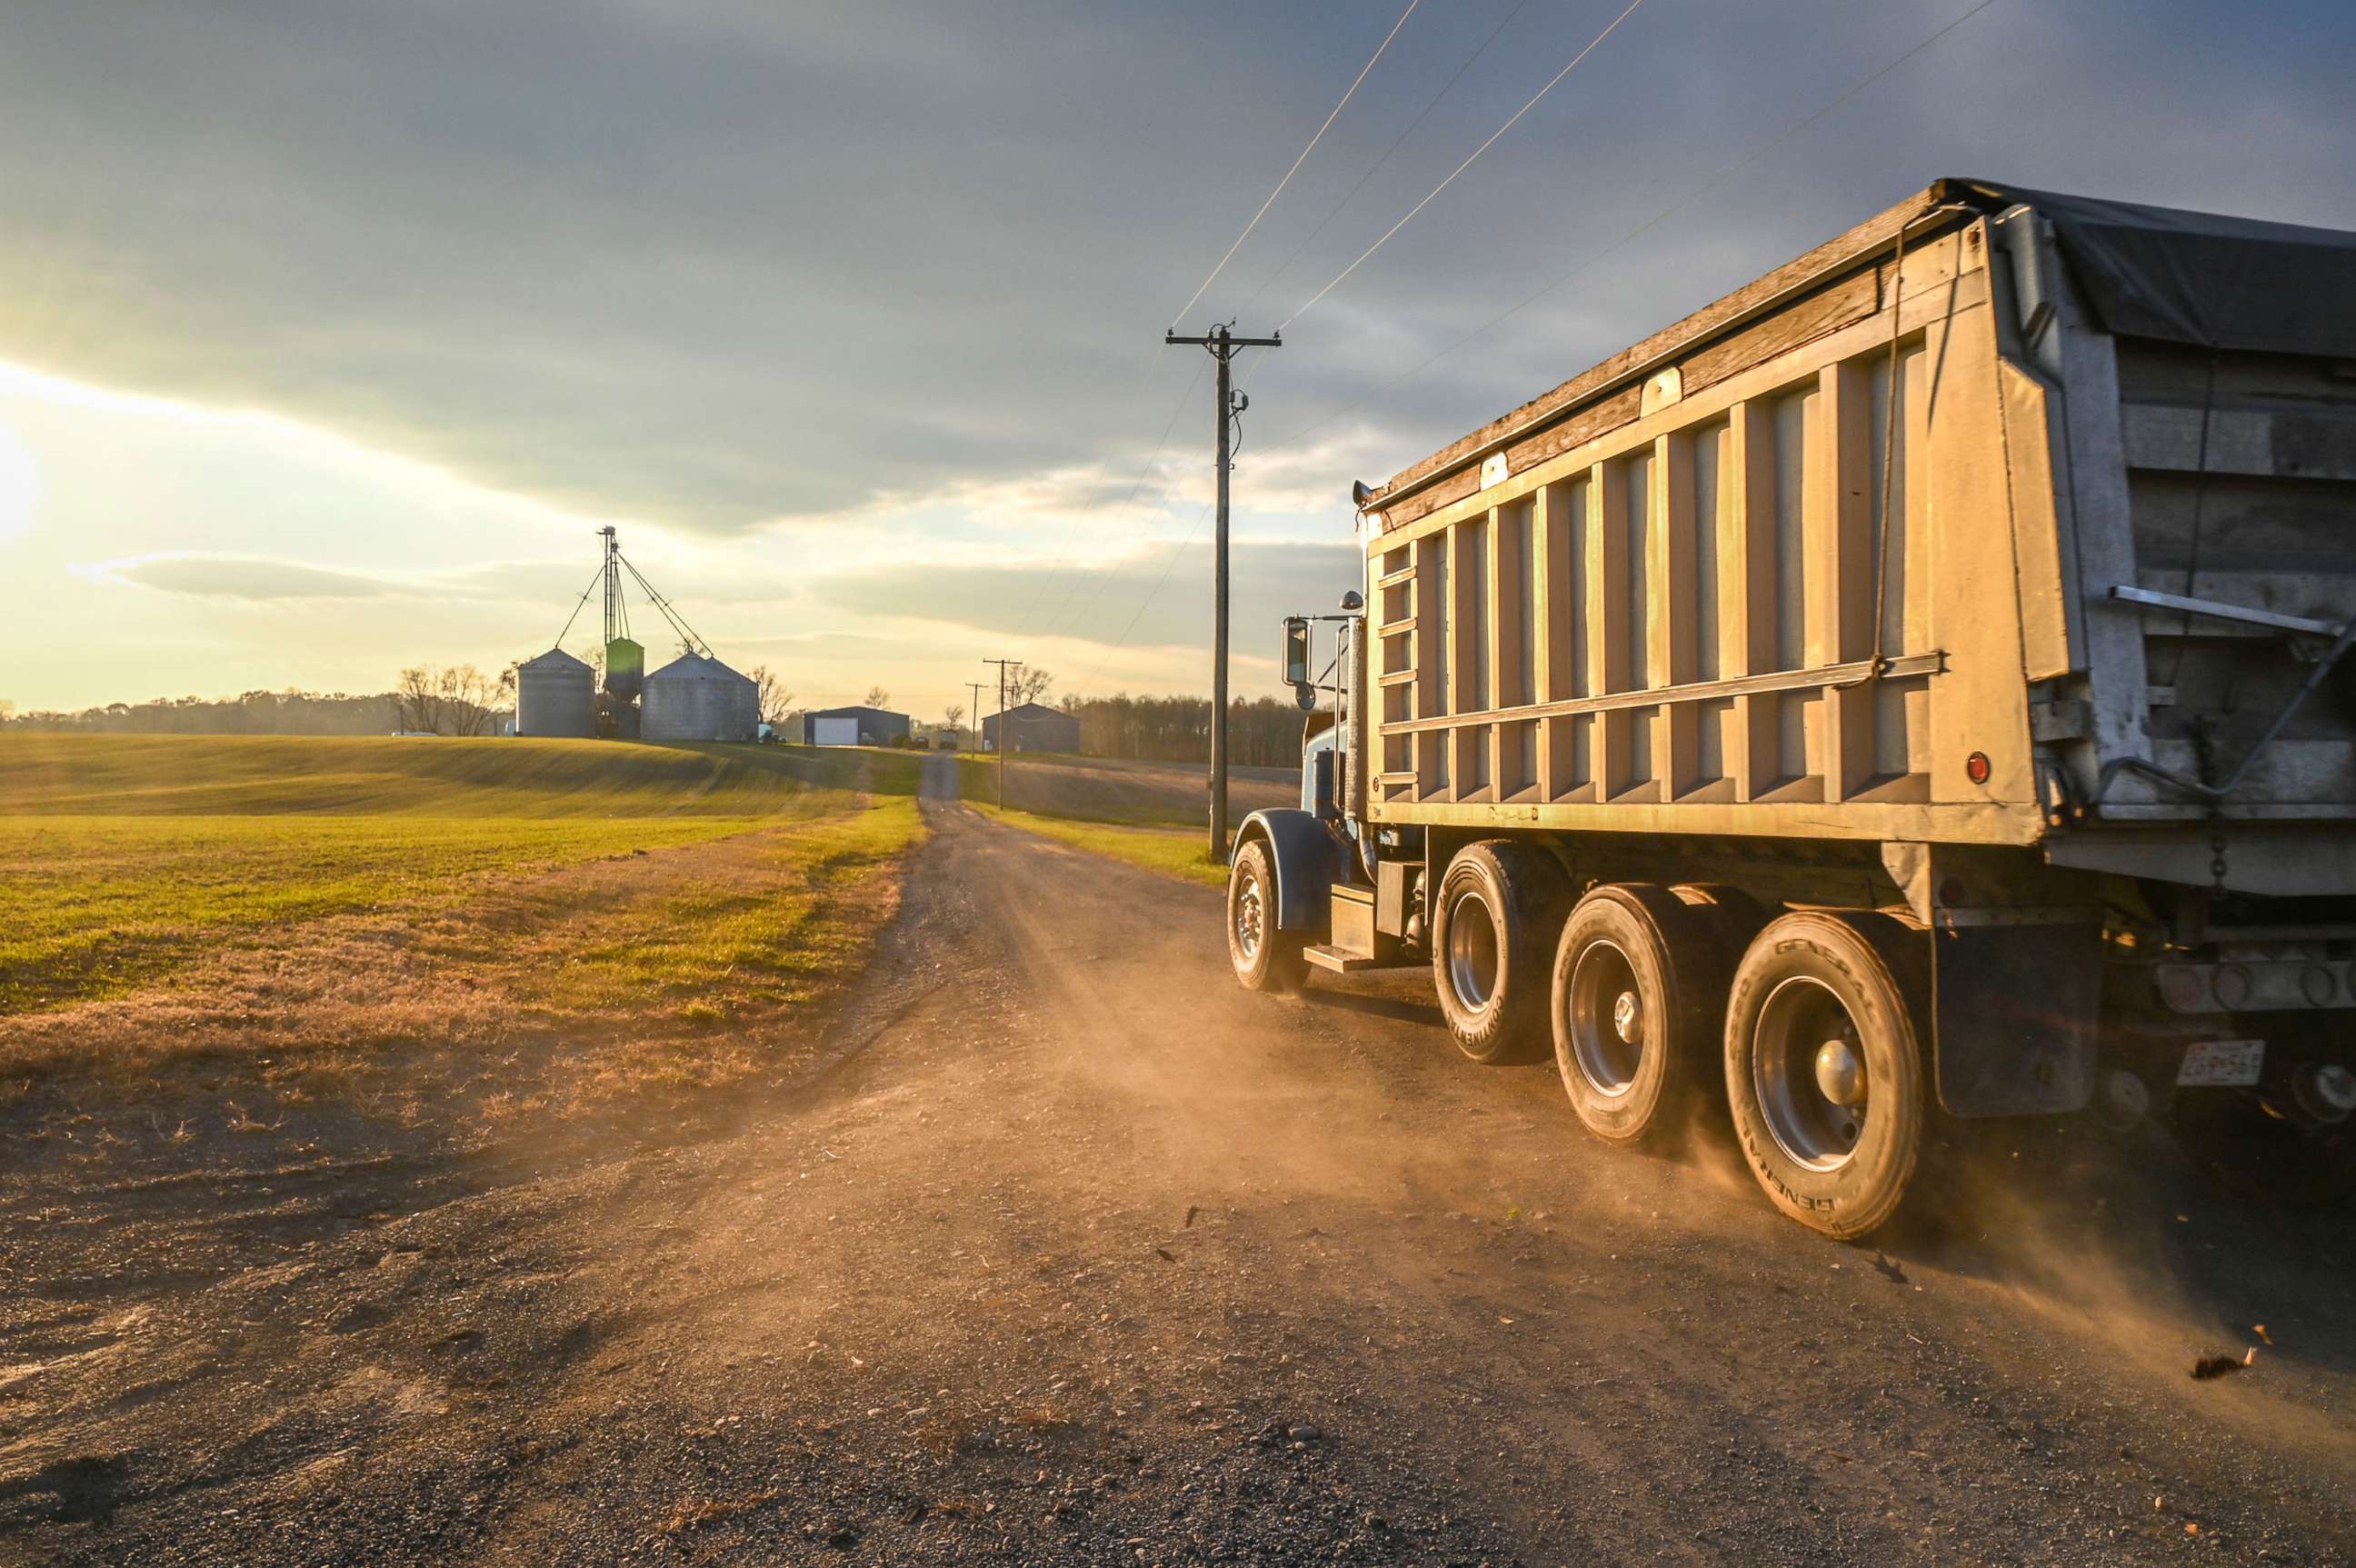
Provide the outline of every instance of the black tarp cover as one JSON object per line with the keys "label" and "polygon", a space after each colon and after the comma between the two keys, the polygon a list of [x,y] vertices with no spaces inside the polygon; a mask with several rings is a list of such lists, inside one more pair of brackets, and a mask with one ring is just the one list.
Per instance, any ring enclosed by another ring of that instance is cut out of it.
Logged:
{"label": "black tarp cover", "polygon": [[1953,180],[1949,188],[1991,211],[2024,203],[2052,222],[2066,261],[2107,330],[2115,334],[2149,338],[2216,349],[2356,359],[2356,233],[2051,193],[1976,180]]}

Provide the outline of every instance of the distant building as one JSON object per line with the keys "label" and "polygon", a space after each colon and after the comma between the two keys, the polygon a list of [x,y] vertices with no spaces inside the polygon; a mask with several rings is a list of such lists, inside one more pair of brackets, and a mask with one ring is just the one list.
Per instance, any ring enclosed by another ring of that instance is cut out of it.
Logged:
{"label": "distant building", "polygon": [[[1008,710],[1003,716],[1012,753],[1076,753],[1080,746],[1080,727],[1077,716],[1034,702]],[[991,714],[982,718],[984,749],[994,751],[999,747],[1001,715]]]}
{"label": "distant building", "polygon": [[889,745],[895,739],[905,741],[911,734],[910,715],[865,706],[848,706],[805,713],[801,738],[806,745],[876,746]]}

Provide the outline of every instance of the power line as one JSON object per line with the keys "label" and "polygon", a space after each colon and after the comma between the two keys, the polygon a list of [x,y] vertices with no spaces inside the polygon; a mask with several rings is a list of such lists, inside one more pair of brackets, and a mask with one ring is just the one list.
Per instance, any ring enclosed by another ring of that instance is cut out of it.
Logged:
{"label": "power line", "polygon": [[[1297,243],[1282,263],[1256,288],[1246,306],[1254,302],[1286,272],[1299,256],[1332,222],[1372,177],[1426,120],[1430,113],[1477,61],[1527,5],[1529,0],[1518,0],[1464,59],[1443,85],[1425,104],[1417,115],[1362,175],[1344,196],[1333,206],[1309,234]],[[1205,361],[1198,363],[1193,379],[1180,399],[1164,428],[1152,457],[1149,458],[1145,470],[1141,471],[1138,481],[1124,499],[1119,510],[1126,510],[1133,502],[1145,479],[1150,474],[1162,451],[1165,449],[1169,436],[1202,374]],[[1079,588],[1082,575],[1074,573],[1065,596],[1045,624],[1050,628],[1065,624],[1065,616]],[[1104,585],[1104,580],[1100,577],[1094,590],[1081,607],[1077,619],[1084,619],[1101,596]],[[1067,535],[1064,547],[1058,551],[1059,570],[1064,556],[1067,553],[1071,539],[1076,536],[1079,520],[1076,519]],[[1037,597],[1031,610],[1026,612],[1023,635],[1027,635],[1031,615],[1035,612]],[[1199,531],[1202,521],[1198,517],[1194,532],[1188,535],[1188,542]],[[1141,617],[1146,605],[1141,604],[1137,614]],[[1169,568],[1165,567],[1163,581],[1167,578]],[[1379,48],[1375,58],[1378,59],[1382,51]],[[1145,603],[1150,604],[1152,595],[1149,594]],[[1411,4],[1408,9],[1410,14],[1415,7]],[[1159,589],[1161,582],[1157,581],[1155,592]],[[1396,25],[1393,29],[1394,36],[1398,29]],[[1404,14],[1399,21],[1403,22],[1407,19]],[[1390,39],[1387,38],[1385,43],[1386,48]],[[1197,300],[1203,291],[1198,288]],[[1205,279],[1206,288],[1210,279]],[[1044,597],[1044,590],[1038,597]],[[1361,72],[1361,81],[1365,73]],[[1346,93],[1344,102],[1348,102]],[[1132,617],[1132,627],[1136,617]],[[1221,265],[1225,264],[1224,257]]]}
{"label": "power line", "polygon": [[1286,448],[1425,371],[1439,360],[1483,335],[1704,197],[1837,110],[1997,2],[1982,0],[1770,140],[1624,234],[1593,252],[1522,300],[1392,379],[1262,450],[1265,455]]}
{"label": "power line", "polygon": [[1460,66],[1444,85],[1428,101],[1423,109],[1305,238],[1297,243],[1280,266],[1269,274],[1246,303],[1245,311],[1286,272],[1301,252],[1313,242],[1409,137],[1509,24],[1526,8],[1529,0],[1519,0]]}
{"label": "power line", "polygon": [[1449,185],[1493,145],[1612,34],[1645,0],[1634,0],[1500,127],[1385,233],[1277,327],[1279,334],[1350,275],[1443,191]]}
{"label": "power line", "polygon": [[[1192,545],[1213,510],[1214,503],[1206,503],[1187,533],[1166,560],[1161,575],[1143,596],[1121,633],[1109,647],[1116,651],[1123,647],[1146,611],[1167,581],[1178,561]],[[1108,656],[1087,677],[1068,690],[1075,695],[1095,682],[1110,661]]]}
{"label": "power line", "polygon": [[[1215,503],[1207,501],[1176,551],[1166,560],[1162,572],[1141,600],[1119,638],[1111,646],[1117,650],[1123,645],[1170,576],[1177,560],[1193,542]],[[1106,574],[1097,574],[1096,588],[1070,625],[1075,631],[1095,607],[1110,578]],[[1237,391],[1243,392],[1261,361],[1253,361],[1236,379]],[[1078,686],[1067,689],[1074,693],[1091,682],[1103,671],[1102,663]]]}
{"label": "power line", "polygon": [[[1980,1],[1776,135],[1761,147],[1728,166],[1683,198],[1580,262],[1515,305],[1373,391],[1261,450],[1269,455],[1292,446],[1321,428],[1424,371],[1432,364],[1489,331],[1706,195],[1842,106],[1997,2]],[[1115,650],[1122,648],[1186,551],[1191,548],[1212,508],[1206,504],[1111,646]],[[1093,684],[1110,662],[1109,657],[1073,689],[1074,693]]]}
{"label": "power line", "polygon": [[[1703,184],[1655,214],[1630,231],[1584,259],[1547,285],[1505,311],[1496,314],[1471,332],[1467,332],[1444,349],[1440,349],[1411,370],[1406,370],[1362,398],[1355,398],[1324,417],[1300,428],[1285,438],[1265,447],[1260,447],[1260,452],[1279,452],[1298,443],[1339,419],[1352,410],[1364,407],[1375,398],[1413,377],[1418,377],[1438,362],[1486,332],[1526,310],[1547,295],[1551,295],[1563,285],[1604,259],[1655,229],[1659,229],[1662,223],[1703,198],[1716,188],[1742,172],[1762,158],[1769,156],[1808,127],[1836,111],[1858,94],[1871,87],[1918,54],[1922,54],[1931,47],[1978,14],[1997,4],[1995,0],[1980,0],[1975,5],[1947,24],[1894,57],[1872,72],[1861,78],[1826,103],[1799,120],[1794,120],[1782,132],[1755,151],[1730,165]],[[1194,527],[1190,527],[1184,539],[1178,542],[1178,549],[1171,552],[1171,557],[1162,567],[1162,574],[1154,581],[1154,586],[1145,591],[1145,597],[1138,601],[1138,606],[1129,618],[1129,623],[1121,630],[1121,637],[1112,639],[1112,648],[1123,648],[1129,641],[1129,636],[1138,628],[1138,624],[1157,597],[1178,564],[1178,560],[1202,533],[1202,526],[1211,513],[1211,509],[1205,505],[1201,512],[1194,520]],[[1103,675],[1113,660],[1106,660],[1089,673],[1087,679],[1072,687],[1072,693],[1077,693],[1096,682],[1096,678]],[[1087,607],[1092,608],[1097,600],[1091,600]],[[1103,590],[1103,586],[1098,586],[1098,595]],[[1621,16],[1624,16],[1629,12],[1621,12]],[[1619,27],[1619,20],[1611,25]],[[1332,285],[1326,285],[1330,291]],[[1559,75],[1554,80],[1559,81]],[[1292,315],[1298,316],[1298,311]]]}
{"label": "power line", "polygon": [[1173,325],[1193,308],[1251,232],[1338,116],[1421,1],[1409,0],[1409,4],[1345,92],[1232,244],[1184,305],[1173,317]]}
{"label": "power line", "polygon": [[[1197,302],[1268,210],[1327,130],[1335,120],[1419,4],[1421,0],[1411,0],[1377,48],[1316,133],[1296,158],[1242,232],[1178,314],[1182,316]],[[1203,373],[1204,362],[1198,362],[1193,377],[1174,406],[1154,450],[1117,511],[1125,511],[1133,503],[1144,482],[1149,478],[1176,424]],[[1079,587],[1080,575],[1074,573],[1063,598],[1045,624],[1051,628],[1062,622],[1064,617]],[[1033,628],[1033,618],[1048,590],[1046,581],[1043,580],[1020,624],[1018,638],[1027,637]],[[1049,574],[1050,578],[1063,569],[1082,519],[1076,517],[1055,555],[1056,566]],[[1355,192],[1399,144],[1396,142],[1354,187],[1350,195],[1355,196]],[[1338,204],[1319,224],[1309,238],[1313,239],[1341,209]],[[1425,110],[1408,128],[1410,134],[1439,100],[1436,95],[1430,103],[1427,104]],[[1253,295],[1255,301],[1284,269],[1280,267]],[[1507,22],[1526,5],[1527,0],[1520,0],[1507,17]],[[1287,258],[1286,266],[1299,254],[1301,247],[1297,245],[1292,254]],[[1461,77],[1472,61],[1469,58],[1464,67],[1460,67],[1456,76]],[[1093,596],[1086,607],[1093,607]],[[1480,47],[1485,50],[1488,39]],[[1449,86],[1452,86],[1456,78],[1451,78]],[[1489,38],[1494,39],[1495,33],[1494,29]],[[1480,50],[1476,50],[1473,58],[1477,59]],[[1405,140],[1404,132],[1398,141]],[[1344,205],[1350,199],[1345,196]],[[1442,88],[1442,96],[1448,89]],[[1497,30],[1502,30],[1503,22]]]}
{"label": "power line", "polygon": [[[1198,383],[1209,360],[1198,362],[1194,371],[1173,409],[1154,448],[1114,515],[1127,510],[1132,505],[1166,446],[1177,422]],[[1025,611],[1017,634],[1018,641],[1029,635],[1039,606],[1043,603],[1053,576],[1064,570],[1069,556],[1071,544],[1087,514],[1076,514],[1066,538],[1056,553],[1055,566],[1043,580],[1029,608]],[[1045,623],[1047,628],[1058,625],[1078,588],[1082,575],[1075,572],[1066,586],[1065,596]]]}

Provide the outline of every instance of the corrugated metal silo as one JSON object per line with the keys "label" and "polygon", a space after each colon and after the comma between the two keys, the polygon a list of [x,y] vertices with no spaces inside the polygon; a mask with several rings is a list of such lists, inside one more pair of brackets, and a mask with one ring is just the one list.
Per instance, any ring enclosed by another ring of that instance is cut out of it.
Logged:
{"label": "corrugated metal silo", "polygon": [[589,737],[594,736],[594,673],[590,665],[559,649],[553,649],[517,666],[518,718],[516,734],[527,736]]}
{"label": "corrugated metal silo", "polygon": [[757,696],[755,683],[720,661],[690,653],[645,677],[640,736],[647,740],[749,741],[755,737],[757,720]]}

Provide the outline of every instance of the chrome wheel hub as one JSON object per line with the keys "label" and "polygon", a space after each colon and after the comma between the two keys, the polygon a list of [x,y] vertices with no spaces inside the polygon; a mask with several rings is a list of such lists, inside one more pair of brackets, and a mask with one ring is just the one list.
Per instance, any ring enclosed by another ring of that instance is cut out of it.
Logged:
{"label": "chrome wheel hub", "polygon": [[1846,1040],[1836,1038],[1826,1042],[1818,1047],[1815,1058],[1815,1076],[1819,1090],[1829,1102],[1844,1107],[1852,1107],[1861,1103],[1864,1096],[1863,1069],[1856,1052]]}
{"label": "chrome wheel hub", "polygon": [[1449,908],[1448,964],[1451,983],[1459,1002],[1470,1011],[1484,1010],[1494,995],[1499,968],[1499,943],[1496,921],[1478,889],[1465,889]]}
{"label": "chrome wheel hub", "polygon": [[1235,914],[1235,934],[1238,950],[1248,961],[1257,957],[1262,940],[1265,915],[1258,877],[1247,875],[1242,881],[1237,891]]}
{"label": "chrome wheel hub", "polygon": [[1762,1006],[1751,1044],[1752,1084],[1770,1134],[1781,1150],[1797,1164],[1815,1171],[1837,1171],[1850,1161],[1871,1115],[1871,1079],[1854,1021],[1833,990],[1813,978],[1794,977],[1778,983]]}
{"label": "chrome wheel hub", "polygon": [[1585,945],[1574,961],[1566,997],[1566,1031],[1574,1065],[1580,1078],[1596,1092],[1610,1099],[1625,1095],[1633,1087],[1642,1068],[1647,1021],[1633,967],[1624,951],[1612,941],[1599,939]]}

